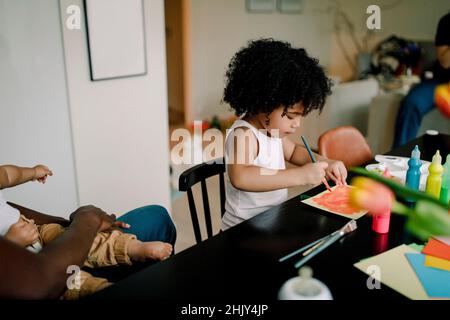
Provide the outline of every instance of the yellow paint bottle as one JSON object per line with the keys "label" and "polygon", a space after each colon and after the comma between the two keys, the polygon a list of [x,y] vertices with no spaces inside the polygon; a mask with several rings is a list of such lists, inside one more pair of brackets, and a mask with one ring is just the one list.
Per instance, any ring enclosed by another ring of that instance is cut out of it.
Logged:
{"label": "yellow paint bottle", "polygon": [[441,187],[442,179],[443,167],[441,163],[442,159],[438,149],[436,153],[432,158],[432,162],[429,167],[429,174],[426,183],[426,188],[425,192],[437,198],[441,197],[440,196]]}

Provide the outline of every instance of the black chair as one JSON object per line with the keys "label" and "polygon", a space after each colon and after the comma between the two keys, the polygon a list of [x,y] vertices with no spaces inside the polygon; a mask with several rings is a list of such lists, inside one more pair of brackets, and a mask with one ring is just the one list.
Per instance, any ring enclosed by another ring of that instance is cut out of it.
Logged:
{"label": "black chair", "polygon": [[225,211],[225,190],[224,181],[225,165],[224,158],[218,158],[206,163],[199,164],[187,170],[180,175],[179,180],[179,191],[187,191],[189,206],[196,242],[199,244],[202,240],[197,212],[192,191],[192,187],[199,182],[201,183],[203,205],[207,234],[207,238],[212,237],[212,229],[211,216],[208,195],[207,188],[205,180],[208,178],[219,174],[220,184],[220,206],[221,218]]}

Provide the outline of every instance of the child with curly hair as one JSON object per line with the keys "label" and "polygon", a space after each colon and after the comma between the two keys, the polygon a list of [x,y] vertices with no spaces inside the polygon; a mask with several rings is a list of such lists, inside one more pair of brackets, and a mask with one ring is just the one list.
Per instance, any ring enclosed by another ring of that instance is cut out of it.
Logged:
{"label": "child with curly hair", "polygon": [[[316,59],[309,57],[304,49],[292,47],[289,43],[267,39],[250,42],[248,46],[237,52],[230,62],[226,76],[227,80],[223,100],[228,103],[239,117],[227,132],[225,140],[226,184],[226,211],[223,217],[221,230],[225,230],[264,211],[287,200],[287,188],[302,185],[318,185],[325,178],[332,179],[337,185],[346,184],[347,172],[344,163],[316,155],[317,163],[312,163],[306,149],[290,140],[287,135],[293,134],[300,125],[300,119],[315,109],[322,111],[326,98],[330,93],[331,83]],[[286,170],[285,160],[296,166]]]}

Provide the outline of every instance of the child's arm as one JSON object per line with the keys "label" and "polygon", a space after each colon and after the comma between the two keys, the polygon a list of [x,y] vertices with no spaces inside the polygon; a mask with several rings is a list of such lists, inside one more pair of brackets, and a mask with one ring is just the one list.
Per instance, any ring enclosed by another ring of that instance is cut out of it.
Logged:
{"label": "child's arm", "polygon": [[[231,183],[235,188],[246,191],[257,192],[271,191],[301,185],[314,185],[319,184],[325,176],[325,170],[328,164],[324,162],[311,163],[301,167],[279,170],[271,170],[252,165],[253,161],[258,156],[258,142],[256,138],[253,134],[247,134],[248,139],[241,140],[234,135],[234,145],[232,157],[232,163],[229,163],[227,168]],[[245,140],[245,145],[237,145]],[[248,133],[247,128],[244,132]]]}
{"label": "child's arm", "polygon": [[[306,149],[302,146],[295,143],[287,137],[283,137],[283,148],[285,160],[295,165],[302,166],[312,161]],[[346,185],[347,173],[345,166],[342,161],[335,160],[329,159],[315,153],[314,154],[317,161],[322,161],[328,163],[328,167],[326,169],[326,174],[327,178],[331,179],[338,185],[342,184]]]}
{"label": "child's arm", "polygon": [[[53,175],[52,171],[43,165],[38,165],[32,168],[20,167],[12,165],[0,166],[0,189],[8,188],[30,181],[35,180],[44,183],[48,175]],[[19,210],[21,214],[25,216],[26,218],[34,220],[36,224],[40,225],[44,224],[55,223],[59,224],[63,226],[67,226],[71,223],[64,218],[47,215],[18,205],[13,203],[8,203],[12,206]]]}
{"label": "child's arm", "polygon": [[31,181],[37,180],[40,182],[45,183],[46,177],[53,174],[51,170],[47,167],[43,165],[38,165],[32,168],[23,167],[19,167],[14,165],[4,165],[0,167],[0,189],[8,188],[25,183]]}

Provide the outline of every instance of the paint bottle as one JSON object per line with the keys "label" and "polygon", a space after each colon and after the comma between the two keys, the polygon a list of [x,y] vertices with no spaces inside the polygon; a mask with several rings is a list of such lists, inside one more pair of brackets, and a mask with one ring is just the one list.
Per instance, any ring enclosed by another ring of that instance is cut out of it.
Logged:
{"label": "paint bottle", "polygon": [[[412,151],[410,160],[408,162],[408,169],[406,175],[406,185],[411,188],[415,190],[419,190],[420,182],[420,178],[421,174],[420,170],[422,163],[420,159],[420,151],[417,145],[416,145]],[[414,201],[413,199],[407,199],[407,201],[411,202],[415,202]]]}
{"label": "paint bottle", "polygon": [[429,167],[429,174],[426,183],[426,188],[425,192],[439,199],[442,179],[443,167],[441,163],[442,159],[438,149],[432,159],[432,162]]}
{"label": "paint bottle", "polygon": [[[372,216],[372,230],[377,233],[379,234],[383,234],[388,233],[389,229],[391,212],[390,208],[385,208],[387,209],[383,212],[378,212]],[[383,172],[383,176],[387,178],[391,178],[392,176],[389,171],[387,167]]]}
{"label": "paint bottle", "polygon": [[285,282],[281,288],[278,294],[278,299],[281,300],[333,300],[331,293],[326,285],[322,282],[312,277],[312,268],[306,266],[299,269],[299,276],[290,279]]}
{"label": "paint bottle", "polygon": [[446,158],[446,161],[444,165],[444,172],[442,178],[442,182],[440,194],[440,200],[446,204],[448,205],[450,201],[450,154],[448,154]]}
{"label": "paint bottle", "polygon": [[391,212],[390,208],[383,212],[373,214],[372,221],[372,230],[377,233],[382,234],[388,233],[389,231],[390,220]]}
{"label": "paint bottle", "polygon": [[388,243],[389,243],[388,239],[389,235],[388,233],[383,233],[385,234],[377,234],[372,237],[372,252],[375,256],[384,252],[389,248]]}

